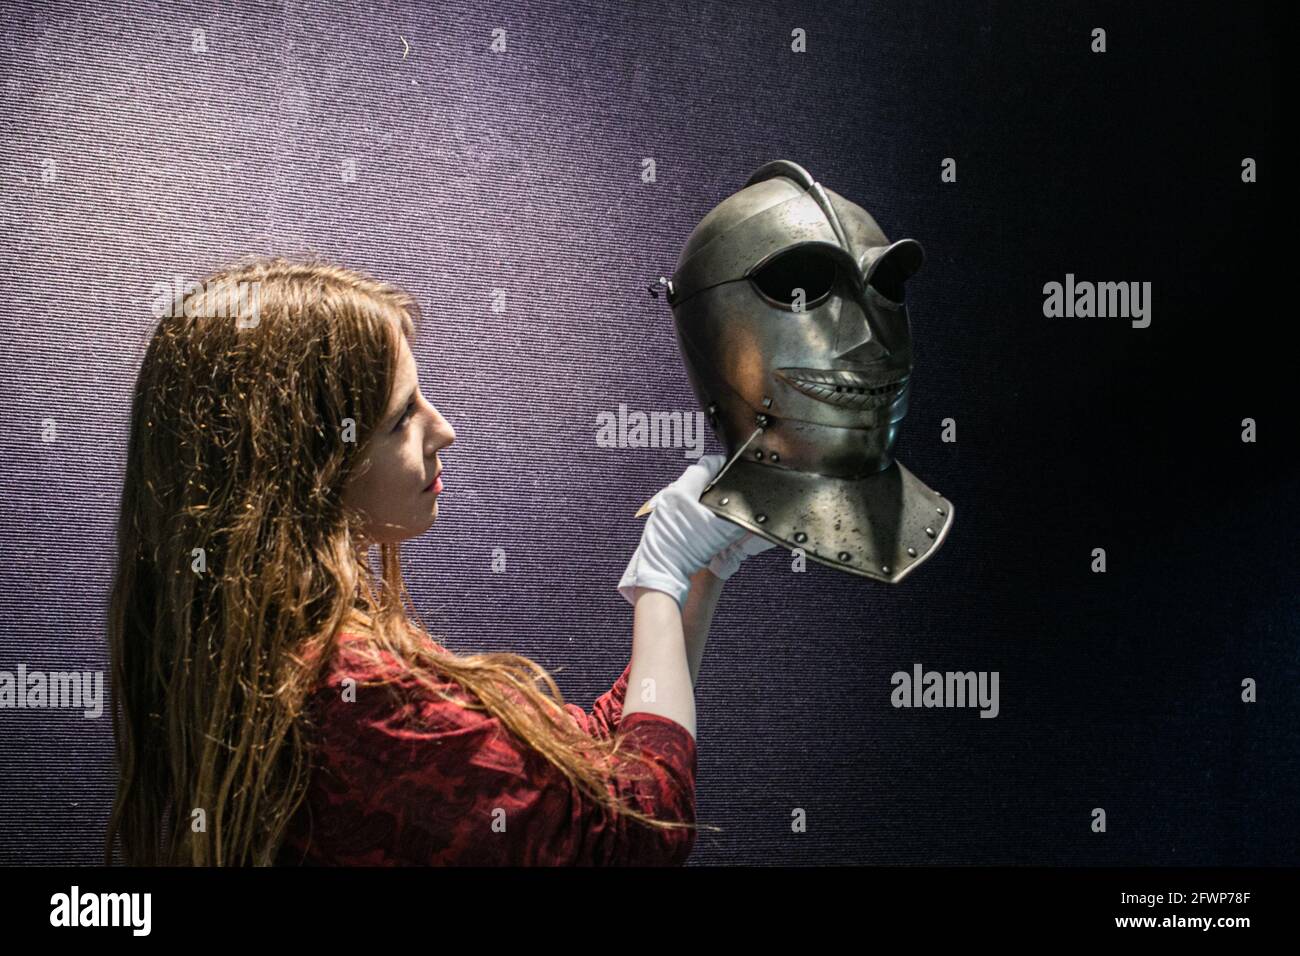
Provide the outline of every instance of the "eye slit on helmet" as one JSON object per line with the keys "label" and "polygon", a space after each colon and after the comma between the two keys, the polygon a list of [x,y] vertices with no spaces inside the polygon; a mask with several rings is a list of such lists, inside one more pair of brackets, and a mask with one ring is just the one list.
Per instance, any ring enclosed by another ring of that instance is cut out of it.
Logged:
{"label": "eye slit on helmet", "polygon": [[803,307],[807,308],[827,297],[834,288],[838,272],[837,264],[833,258],[815,247],[800,246],[778,255],[752,274],[750,278],[764,296],[785,307],[793,306],[798,288],[803,290]]}

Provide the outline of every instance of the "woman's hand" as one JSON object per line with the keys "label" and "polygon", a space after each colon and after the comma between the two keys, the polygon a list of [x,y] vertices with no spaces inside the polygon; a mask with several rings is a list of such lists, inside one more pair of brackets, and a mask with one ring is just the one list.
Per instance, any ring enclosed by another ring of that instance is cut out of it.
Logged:
{"label": "woman's hand", "polygon": [[[673,597],[681,608],[690,589],[690,577],[732,546],[753,537],[746,529],[716,515],[698,501],[704,489],[720,471],[726,459],[726,455],[716,454],[703,457],[688,467],[678,479],[658,493],[650,502],[652,509],[639,544],[618,584],[618,591],[635,607],[635,590],[641,588],[663,591]],[[722,570],[728,570],[732,553]]]}
{"label": "woman's hand", "polygon": [[740,567],[744,560],[755,555],[776,547],[775,543],[750,532],[714,557],[708,566],[710,571],[722,581],[728,580]]}

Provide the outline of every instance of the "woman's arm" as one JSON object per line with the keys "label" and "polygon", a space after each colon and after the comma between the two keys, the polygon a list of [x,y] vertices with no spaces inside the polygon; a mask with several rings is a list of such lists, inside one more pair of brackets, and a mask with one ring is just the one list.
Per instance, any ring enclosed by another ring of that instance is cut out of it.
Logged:
{"label": "woman's arm", "polygon": [[666,716],[687,728],[694,738],[696,732],[694,688],[707,642],[712,618],[724,583],[705,568],[693,575],[684,609],[679,609],[676,601],[664,592],[643,588],[635,590],[633,647],[623,716],[640,711]]}
{"label": "woman's arm", "polygon": [[633,644],[627,692],[622,714],[624,720],[632,713],[643,712],[663,716],[685,727],[694,739],[696,731],[694,691],[683,628],[683,616],[676,599],[663,591],[637,587],[634,592]]}
{"label": "woman's arm", "polygon": [[683,612],[683,627],[692,685],[698,684],[698,676],[709,634],[711,623],[724,583],[706,567],[695,574],[691,579],[691,586]]}

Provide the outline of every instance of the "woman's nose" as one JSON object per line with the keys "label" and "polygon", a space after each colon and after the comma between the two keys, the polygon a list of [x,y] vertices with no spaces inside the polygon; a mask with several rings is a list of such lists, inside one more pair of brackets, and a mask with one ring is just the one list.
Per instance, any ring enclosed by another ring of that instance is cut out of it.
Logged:
{"label": "woman's nose", "polygon": [[436,424],[435,433],[442,438],[441,445],[449,445],[453,443],[456,437],[455,431],[451,424],[436,408],[433,409],[436,420]]}

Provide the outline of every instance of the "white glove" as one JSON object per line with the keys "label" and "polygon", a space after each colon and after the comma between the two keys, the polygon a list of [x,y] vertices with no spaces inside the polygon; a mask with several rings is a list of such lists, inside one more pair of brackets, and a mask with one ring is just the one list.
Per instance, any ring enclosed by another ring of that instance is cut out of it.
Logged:
{"label": "white glove", "polygon": [[618,584],[618,590],[629,604],[635,604],[635,589],[643,588],[662,591],[672,596],[682,608],[690,588],[690,577],[710,563],[713,558],[750,534],[746,529],[715,514],[698,502],[703,490],[721,469],[726,460],[725,454],[706,455],[688,467],[681,476],[651,499],[653,509],[644,528],[641,540]]}
{"label": "white glove", "polygon": [[745,559],[768,550],[778,545],[749,531],[739,542],[734,543],[714,557],[708,566],[711,572],[722,581],[726,581],[737,572]]}

